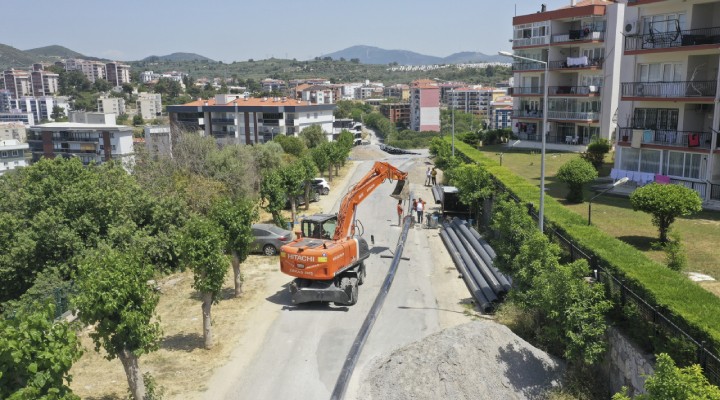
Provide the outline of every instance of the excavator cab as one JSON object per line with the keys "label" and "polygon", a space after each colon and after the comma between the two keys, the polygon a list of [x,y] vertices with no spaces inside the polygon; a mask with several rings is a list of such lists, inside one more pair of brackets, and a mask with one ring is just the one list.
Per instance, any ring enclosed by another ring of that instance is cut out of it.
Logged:
{"label": "excavator cab", "polygon": [[337,225],[337,215],[319,214],[315,215],[304,218],[301,223],[301,237],[330,240],[333,236]]}

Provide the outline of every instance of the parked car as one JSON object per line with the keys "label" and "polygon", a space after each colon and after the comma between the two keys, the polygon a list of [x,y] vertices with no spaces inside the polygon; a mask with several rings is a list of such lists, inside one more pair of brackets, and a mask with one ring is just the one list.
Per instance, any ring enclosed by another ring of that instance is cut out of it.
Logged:
{"label": "parked car", "polygon": [[327,181],[323,178],[315,178],[312,182],[313,188],[315,188],[317,192],[323,195],[328,195],[330,190],[330,187]]}
{"label": "parked car", "polygon": [[[310,202],[315,202],[319,201],[319,192],[314,189],[310,191]],[[305,204],[305,198],[304,193],[297,196],[296,197],[296,207]],[[287,209],[291,208],[290,199],[291,198],[287,198],[286,201],[285,208]]]}
{"label": "parked car", "polygon": [[258,252],[270,256],[278,254],[280,247],[293,240],[293,232],[283,229],[271,224],[252,224],[252,232],[255,239],[250,249],[251,252]]}

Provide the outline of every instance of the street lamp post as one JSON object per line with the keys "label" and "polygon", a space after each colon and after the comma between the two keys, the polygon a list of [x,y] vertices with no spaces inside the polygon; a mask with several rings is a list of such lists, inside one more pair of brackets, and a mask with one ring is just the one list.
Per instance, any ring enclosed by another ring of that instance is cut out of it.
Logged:
{"label": "street lamp post", "polygon": [[497,54],[504,56],[511,57],[517,59],[540,63],[545,65],[544,89],[542,129],[541,136],[541,157],[540,196],[538,216],[538,226],[541,232],[544,232],[544,209],[545,187],[545,164],[546,142],[546,138],[548,127],[547,115],[548,107],[548,90],[549,80],[548,78],[549,66],[548,62],[515,55],[509,52],[501,51]]}
{"label": "street lamp post", "polygon": [[591,224],[591,205],[593,200],[607,192],[612,189],[616,187],[626,183],[629,179],[628,177],[624,177],[613,183],[613,185],[606,189],[602,191],[590,199],[588,203],[588,226],[592,225]]}

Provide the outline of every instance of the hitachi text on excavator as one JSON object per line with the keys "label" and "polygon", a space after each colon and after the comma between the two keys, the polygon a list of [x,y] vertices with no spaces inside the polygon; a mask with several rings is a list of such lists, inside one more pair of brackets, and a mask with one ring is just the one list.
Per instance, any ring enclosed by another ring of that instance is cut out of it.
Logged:
{"label": "hitachi text on excavator", "polygon": [[356,208],[363,201],[384,181],[397,181],[397,186],[391,196],[399,199],[408,174],[387,163],[377,161],[366,175],[348,191],[342,200],[338,215],[318,214],[304,218],[300,223],[300,233],[297,239],[283,246],[280,253],[280,266],[283,273],[295,277],[289,287],[293,304],[317,301],[328,302],[347,306],[356,304],[358,297],[358,286],[362,284],[366,274],[364,262],[370,254],[368,244],[362,236],[363,230],[361,222],[356,219]]}

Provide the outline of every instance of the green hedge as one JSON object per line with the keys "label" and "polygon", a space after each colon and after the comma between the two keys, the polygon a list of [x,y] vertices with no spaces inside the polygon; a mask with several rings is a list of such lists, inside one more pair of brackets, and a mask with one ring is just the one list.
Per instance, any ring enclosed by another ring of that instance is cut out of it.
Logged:
{"label": "green hedge", "polygon": [[[664,314],[678,318],[685,322],[696,340],[708,339],[714,342],[716,351],[720,345],[720,299],[692,282],[683,275],[649,259],[644,253],[588,224],[585,218],[568,209],[551,197],[546,196],[544,213],[547,222],[565,234],[588,253],[597,258],[601,265],[608,267],[615,273],[627,279],[630,286],[639,288],[643,293],[637,293],[662,309]],[[464,143],[456,141],[456,150],[468,159],[486,168],[497,180],[522,201],[538,206],[540,189],[525,179],[516,175],[493,159],[487,157],[479,151]],[[696,337],[697,333],[707,337]]]}

